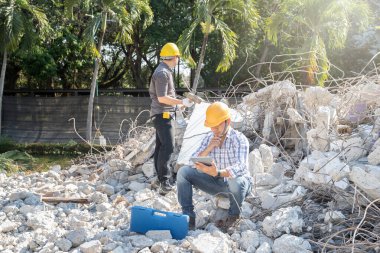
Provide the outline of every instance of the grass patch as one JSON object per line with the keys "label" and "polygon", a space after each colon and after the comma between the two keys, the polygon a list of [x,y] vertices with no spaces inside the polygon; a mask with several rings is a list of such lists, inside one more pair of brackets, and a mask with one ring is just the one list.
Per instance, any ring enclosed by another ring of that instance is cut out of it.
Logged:
{"label": "grass patch", "polygon": [[10,151],[0,154],[0,172],[4,172],[8,174],[11,174],[19,172],[42,172],[47,171],[54,165],[60,165],[62,169],[71,165],[71,160],[76,157],[73,157],[57,155],[42,155],[32,156],[24,152],[22,152],[15,150],[14,151]]}
{"label": "grass patch", "polygon": [[[84,143],[77,143],[73,141],[64,144],[48,143],[17,143],[6,137],[0,137],[0,171],[9,174],[20,172],[40,172],[47,171],[52,165],[60,165],[62,169],[71,165],[71,160],[84,155],[90,152],[91,147]],[[104,151],[102,147],[97,146],[96,149]],[[109,146],[105,148],[109,151],[112,147]]]}

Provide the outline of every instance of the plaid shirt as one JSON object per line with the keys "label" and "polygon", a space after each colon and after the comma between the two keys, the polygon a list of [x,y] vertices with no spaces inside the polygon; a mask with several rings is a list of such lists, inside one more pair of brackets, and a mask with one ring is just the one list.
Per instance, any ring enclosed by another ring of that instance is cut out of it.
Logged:
{"label": "plaid shirt", "polygon": [[[241,176],[245,176],[251,178],[248,168],[248,163],[249,145],[248,140],[243,134],[232,128],[229,128],[224,141],[222,147],[217,147],[212,150],[207,156],[214,158],[216,165],[219,170],[227,170],[232,178]],[[200,147],[196,150],[192,156],[197,157],[202,151],[206,149],[214,135],[211,131],[202,141]]]}

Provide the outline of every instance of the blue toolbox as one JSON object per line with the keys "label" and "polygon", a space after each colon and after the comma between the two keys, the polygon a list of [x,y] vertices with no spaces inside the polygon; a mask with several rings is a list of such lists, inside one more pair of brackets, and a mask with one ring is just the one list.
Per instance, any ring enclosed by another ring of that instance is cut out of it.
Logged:
{"label": "blue toolbox", "polygon": [[171,234],[174,239],[180,240],[186,237],[188,232],[188,223],[189,217],[186,215],[175,213],[162,211],[140,206],[133,206],[131,209],[131,214],[130,231],[144,234],[150,230],[170,230]]}

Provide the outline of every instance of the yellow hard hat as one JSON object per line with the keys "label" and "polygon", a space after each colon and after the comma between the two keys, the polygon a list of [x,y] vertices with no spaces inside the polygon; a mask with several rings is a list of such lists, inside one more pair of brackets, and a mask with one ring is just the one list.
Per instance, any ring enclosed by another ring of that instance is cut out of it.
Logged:
{"label": "yellow hard hat", "polygon": [[228,107],[225,103],[219,102],[215,102],[210,105],[209,106],[206,111],[206,119],[204,123],[205,127],[214,127],[219,125],[224,121],[231,118],[230,112]]}
{"label": "yellow hard hat", "polygon": [[172,43],[166,43],[162,48],[160,53],[160,57],[169,57],[180,56],[180,53],[178,48],[176,44]]}

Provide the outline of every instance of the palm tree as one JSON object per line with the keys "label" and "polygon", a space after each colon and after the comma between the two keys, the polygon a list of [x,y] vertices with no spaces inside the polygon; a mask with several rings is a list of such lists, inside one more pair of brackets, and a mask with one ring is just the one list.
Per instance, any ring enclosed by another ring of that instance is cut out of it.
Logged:
{"label": "palm tree", "polygon": [[0,136],[1,134],[1,124],[2,102],[8,54],[15,51],[20,45],[20,43],[27,46],[33,45],[32,41],[38,38],[40,34],[44,35],[49,29],[49,24],[45,15],[40,9],[33,5],[27,0],[0,0],[0,32],[1,36],[0,41],[0,53],[2,53],[2,67],[0,77]]}
{"label": "palm tree", "polygon": [[114,22],[117,26],[118,32],[116,39],[125,44],[131,44],[132,42],[131,36],[133,32],[132,26],[135,22],[142,21],[145,29],[152,21],[153,14],[148,0],[97,0],[93,1],[89,0],[65,0],[65,8],[68,15],[73,16],[73,10],[75,6],[79,6],[87,10],[90,17],[88,24],[84,32],[84,39],[95,57],[94,63],[94,67],[91,84],[90,98],[89,99],[86,126],[86,139],[91,142],[92,138],[92,125],[93,105],[99,70],[100,65],[101,51],[103,46],[104,38],[107,28],[107,23],[110,21]]}
{"label": "palm tree", "polygon": [[190,41],[199,25],[203,34],[203,41],[192,88],[194,92],[196,91],[204,58],[209,35],[211,33],[215,31],[219,33],[222,39],[223,47],[223,55],[216,71],[227,71],[236,57],[237,37],[236,33],[230,29],[228,25],[224,21],[227,17],[232,18],[239,16],[244,18],[252,27],[255,27],[257,23],[258,14],[254,6],[254,1],[252,0],[247,1],[241,0],[196,0],[194,9],[193,20],[189,27],[180,35],[178,42],[180,48],[185,59],[188,59],[191,66],[195,66],[196,65],[190,53]]}
{"label": "palm tree", "polygon": [[301,53],[307,53],[308,57],[304,63],[306,66],[307,79],[309,84],[314,83],[316,78],[321,86],[327,78],[329,67],[328,59],[326,49],[340,49],[344,47],[348,33],[354,22],[359,29],[365,28],[369,23],[369,7],[364,1],[350,0],[282,0],[279,6],[279,10],[268,19],[267,26],[267,37],[277,46],[280,38],[284,41],[296,44],[300,43],[303,46],[297,50]]}

